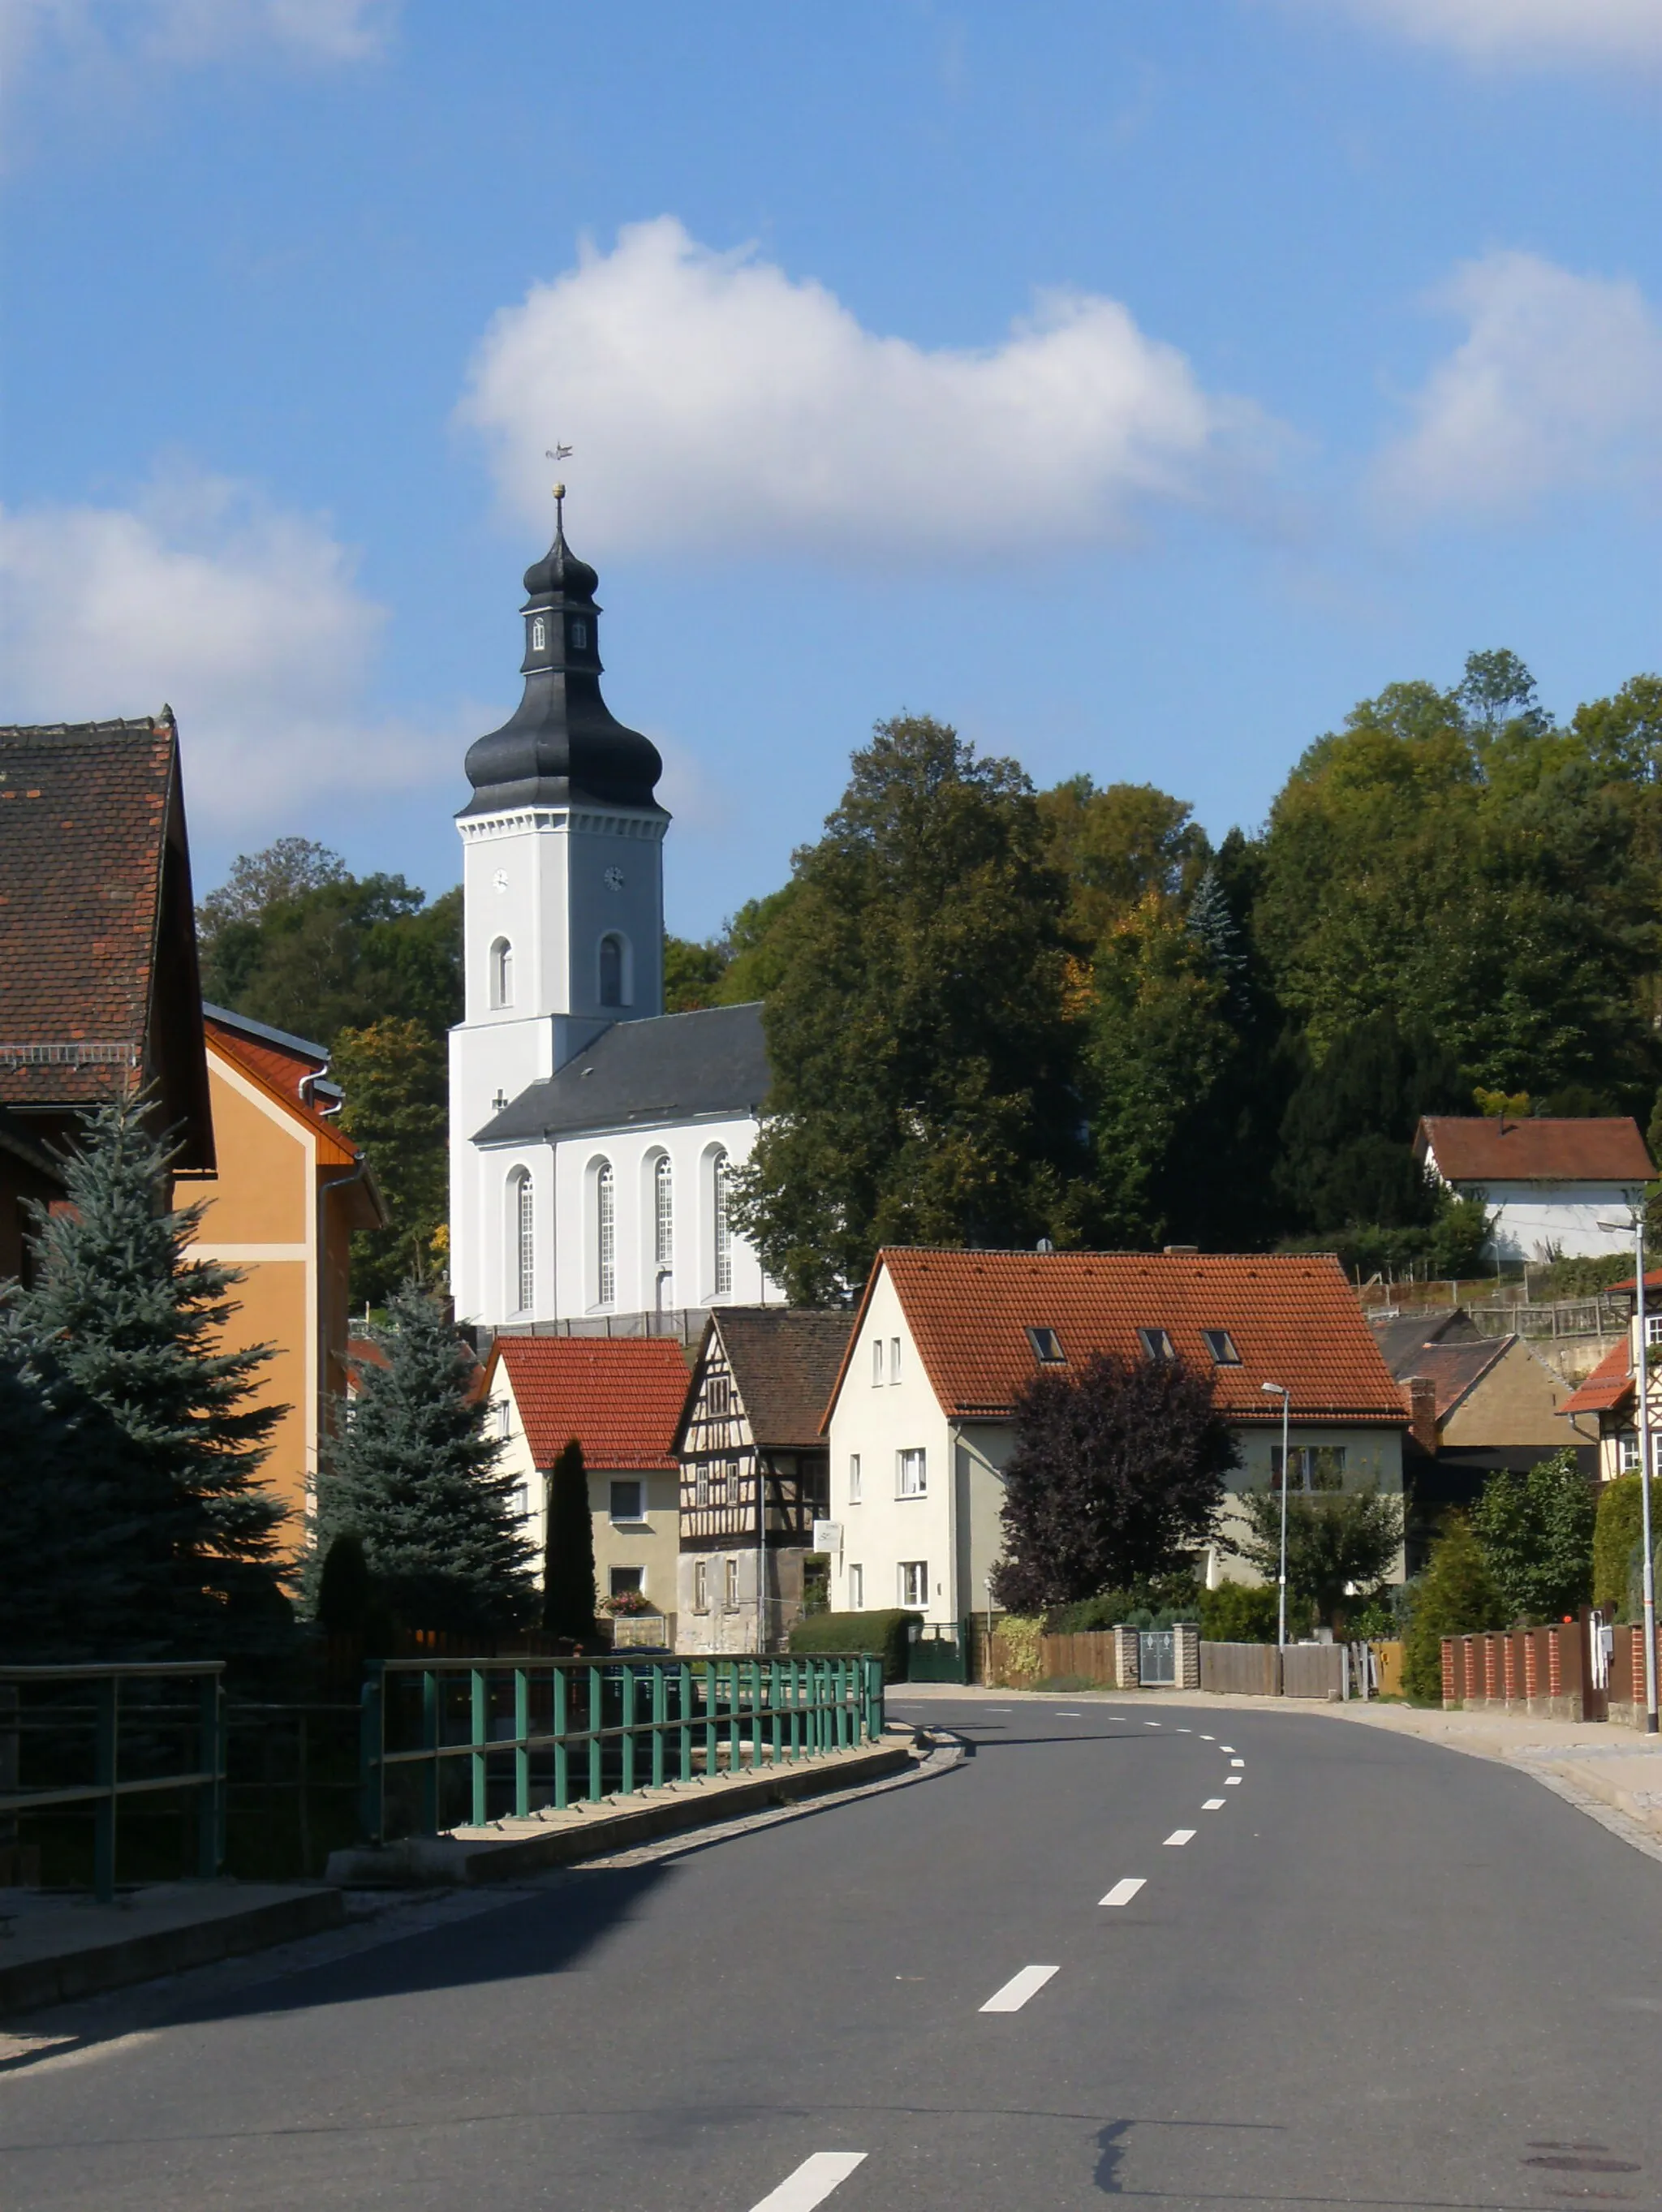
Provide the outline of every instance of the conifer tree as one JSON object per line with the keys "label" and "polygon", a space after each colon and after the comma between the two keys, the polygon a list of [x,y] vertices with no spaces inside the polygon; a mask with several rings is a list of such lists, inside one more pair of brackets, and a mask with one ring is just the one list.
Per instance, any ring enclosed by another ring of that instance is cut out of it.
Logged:
{"label": "conifer tree", "polygon": [[15,1331],[59,1413],[92,1433],[107,1425],[119,1434],[99,1510],[88,1519],[88,1562],[119,1537],[131,1546],[130,1613],[119,1607],[105,1616],[105,1631],[121,1643],[182,1653],[226,1653],[264,1644],[283,1611],[277,1540],[285,1508],[258,1480],[271,1435],[284,1408],[251,1402],[267,1348],[220,1349],[238,1276],[220,1263],[190,1256],[204,1209],[167,1204],[169,1148],[150,1128],[148,1099],[140,1094],[100,1108],[64,1164],[68,1208],[41,1220],[32,1246],[37,1280],[15,1303]]}
{"label": "conifer tree", "polygon": [[472,1394],[470,1361],[441,1300],[412,1281],[391,1300],[383,1343],[388,1364],[362,1365],[358,1397],[320,1482],[318,1549],[326,1556],[343,1531],[358,1536],[376,1589],[407,1627],[484,1635],[523,1622],[534,1602],[527,1546],[514,1509],[514,1479],[498,1471],[499,1441],[487,1433],[489,1404]]}
{"label": "conifer tree", "polygon": [[549,1480],[546,1515],[545,1581],[542,1625],[549,1633],[581,1642],[590,1641],[595,1634],[596,1589],[594,1552],[586,1467],[581,1443],[574,1437],[559,1452]]}

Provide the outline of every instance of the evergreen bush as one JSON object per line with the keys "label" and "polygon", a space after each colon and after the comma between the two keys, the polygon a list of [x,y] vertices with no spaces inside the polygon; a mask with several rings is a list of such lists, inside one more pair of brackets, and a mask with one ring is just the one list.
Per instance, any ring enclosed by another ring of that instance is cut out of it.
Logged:
{"label": "evergreen bush", "polygon": [[592,1517],[584,1455],[579,1440],[569,1439],[557,1455],[549,1480],[546,1504],[542,1627],[550,1633],[586,1644],[596,1638],[596,1579]]}
{"label": "evergreen bush", "polygon": [[799,1618],[789,1632],[789,1650],[793,1656],[830,1656],[870,1653],[882,1657],[885,1682],[903,1681],[907,1676],[910,1626],[918,1617],[910,1611],[897,1610],[819,1613]]}
{"label": "evergreen bush", "polygon": [[1442,1697],[1441,1648],[1443,1638],[1504,1626],[1507,1611],[1467,1518],[1452,1514],[1433,1550],[1430,1564],[1417,1584],[1405,1642],[1403,1685],[1408,1697],[1415,1704],[1440,1705]]}
{"label": "evergreen bush", "polygon": [[497,1471],[499,1441],[487,1433],[490,1404],[474,1393],[472,1362],[439,1298],[411,1282],[392,1299],[383,1341],[388,1364],[363,1365],[353,1415],[336,1440],[319,1484],[318,1545],[326,1560],[343,1531],[359,1537],[374,1585],[405,1626],[484,1637],[523,1624],[535,1606],[527,1545],[514,1509],[514,1479]]}

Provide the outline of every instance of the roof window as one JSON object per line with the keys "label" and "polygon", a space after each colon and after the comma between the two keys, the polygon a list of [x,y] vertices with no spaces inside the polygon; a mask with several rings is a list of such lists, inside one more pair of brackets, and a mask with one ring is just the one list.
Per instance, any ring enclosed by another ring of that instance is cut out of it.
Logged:
{"label": "roof window", "polygon": [[1066,1356],[1056,1332],[1053,1328],[1028,1326],[1026,1332],[1037,1359],[1043,1364],[1066,1364]]}
{"label": "roof window", "polygon": [[1206,1328],[1202,1334],[1215,1364],[1218,1365],[1241,1364],[1241,1356],[1228,1331],[1221,1328]]}
{"label": "roof window", "polygon": [[1173,1363],[1176,1358],[1175,1350],[1169,1334],[1162,1328],[1139,1328],[1137,1333],[1145,1355],[1149,1360],[1158,1363]]}

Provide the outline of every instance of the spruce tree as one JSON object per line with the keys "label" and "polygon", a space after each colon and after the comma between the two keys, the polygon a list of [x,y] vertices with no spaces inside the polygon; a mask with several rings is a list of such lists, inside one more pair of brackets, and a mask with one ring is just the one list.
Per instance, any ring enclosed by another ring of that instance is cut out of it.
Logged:
{"label": "spruce tree", "polygon": [[440,1299],[413,1281],[393,1297],[382,1340],[388,1363],[359,1370],[359,1395],[320,1481],[318,1547],[326,1558],[343,1531],[359,1537],[374,1586],[405,1627],[484,1636],[522,1623],[534,1603],[527,1546],[514,1509],[512,1477],[498,1471],[499,1441],[486,1432],[490,1406],[472,1393],[471,1362]]}
{"label": "spruce tree", "polygon": [[118,1606],[104,1616],[104,1631],[120,1643],[181,1654],[224,1654],[265,1644],[287,1609],[279,1585],[277,1533],[286,1509],[258,1480],[271,1435],[284,1408],[251,1402],[267,1348],[219,1349],[234,1305],[234,1270],[189,1255],[200,1231],[203,1207],[168,1205],[169,1148],[151,1129],[149,1097],[138,1094],[100,1108],[65,1161],[66,1210],[40,1219],[32,1249],[37,1280],[15,1302],[15,1331],[59,1413],[92,1433],[106,1424],[119,1433],[99,1512],[90,1521],[107,1547],[115,1530],[131,1546],[131,1613]]}
{"label": "spruce tree", "polygon": [[579,1642],[591,1641],[595,1635],[596,1589],[594,1552],[586,1467],[581,1443],[575,1438],[568,1442],[557,1456],[548,1483],[542,1626],[550,1633]]}

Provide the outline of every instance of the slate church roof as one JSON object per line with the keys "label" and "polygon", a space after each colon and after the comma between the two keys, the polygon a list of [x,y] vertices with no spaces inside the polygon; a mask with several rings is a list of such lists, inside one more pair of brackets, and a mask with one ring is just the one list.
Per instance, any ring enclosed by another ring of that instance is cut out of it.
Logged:
{"label": "slate church roof", "polygon": [[532,1085],[481,1130],[475,1141],[486,1144],[553,1139],[587,1133],[682,1124],[701,1118],[760,1113],[771,1082],[758,1002],[615,1023],[551,1077]]}
{"label": "slate church roof", "polygon": [[213,1151],[189,866],[175,724],[166,707],[158,716],[72,724],[0,726],[0,1103],[29,1114],[79,1109],[110,1097],[118,1083],[136,1079],[157,1085],[161,1117],[180,1133],[182,1169],[211,1168]]}

